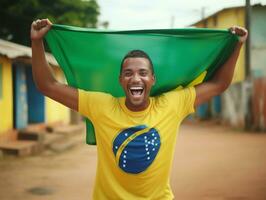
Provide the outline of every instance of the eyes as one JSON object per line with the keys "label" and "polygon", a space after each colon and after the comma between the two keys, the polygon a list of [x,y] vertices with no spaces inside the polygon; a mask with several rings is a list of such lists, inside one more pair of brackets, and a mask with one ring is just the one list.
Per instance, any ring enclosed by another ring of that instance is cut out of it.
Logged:
{"label": "eyes", "polygon": [[[126,77],[130,77],[134,75],[134,72],[130,70],[125,70],[123,73],[124,76]],[[148,75],[149,73],[149,71],[145,70],[141,70],[135,73],[138,73],[138,75],[144,77]]]}
{"label": "eyes", "polygon": [[148,75],[148,71],[140,71],[139,75],[140,73],[140,76],[147,76]]}

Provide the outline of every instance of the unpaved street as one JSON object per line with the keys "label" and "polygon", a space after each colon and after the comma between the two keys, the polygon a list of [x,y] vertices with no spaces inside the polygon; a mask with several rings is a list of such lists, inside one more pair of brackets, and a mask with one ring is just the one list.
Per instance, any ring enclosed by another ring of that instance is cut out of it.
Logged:
{"label": "unpaved street", "polygon": [[[255,134],[249,133],[241,133],[219,126],[204,122],[206,123],[193,125],[189,124],[183,125],[178,139],[173,169],[171,179],[172,186],[176,199],[187,200],[266,200],[266,134],[260,133]],[[75,148],[59,154],[58,153],[46,152],[42,155],[25,158],[7,158],[0,160],[0,200],[80,200],[90,199],[96,168],[96,147],[83,144]]]}

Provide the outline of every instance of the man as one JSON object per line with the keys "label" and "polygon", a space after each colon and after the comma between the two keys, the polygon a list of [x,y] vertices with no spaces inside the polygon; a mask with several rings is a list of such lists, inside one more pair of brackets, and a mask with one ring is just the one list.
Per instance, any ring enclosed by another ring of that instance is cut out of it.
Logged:
{"label": "man", "polygon": [[154,200],[152,199],[164,200],[173,199],[173,195],[169,183],[169,177],[174,151],[177,136],[176,132],[181,122],[186,116],[194,111],[194,107],[221,93],[230,85],[233,75],[235,66],[242,44],[246,40],[248,33],[244,28],[238,27],[234,27],[230,28],[231,32],[240,36],[239,41],[230,57],[216,73],[212,79],[199,85],[181,90],[175,90],[168,92],[156,97],[150,97],[150,92],[152,87],[155,83],[155,77],[152,62],[147,54],[140,50],[135,50],[128,53],[122,61],[119,80],[122,87],[125,93],[125,97],[121,98],[115,98],[109,94],[98,92],[90,92],[77,89],[57,82],[53,76],[47,63],[45,57],[43,43],[43,37],[49,30],[52,24],[46,19],[34,21],[31,28],[33,76],[37,87],[43,94],[61,103],[70,108],[79,112],[90,119],[94,126],[97,140],[98,160],[97,172],[93,195],[93,199],[102,200],[119,199],[134,200],[145,199]]}

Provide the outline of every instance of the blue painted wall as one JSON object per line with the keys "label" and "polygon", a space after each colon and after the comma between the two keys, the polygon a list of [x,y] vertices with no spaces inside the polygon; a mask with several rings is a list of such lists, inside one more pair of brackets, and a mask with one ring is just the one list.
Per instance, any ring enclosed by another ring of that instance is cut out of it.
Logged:
{"label": "blue painted wall", "polygon": [[201,104],[201,105],[197,107],[196,112],[197,117],[201,119],[207,119],[209,116],[209,105],[208,103],[205,103]]}
{"label": "blue painted wall", "polygon": [[13,67],[13,101],[14,107],[13,112],[14,128],[19,129],[24,128],[27,126],[28,122],[28,112],[27,95],[26,78],[26,74],[25,67],[18,64],[14,64]]}
{"label": "blue painted wall", "polygon": [[221,103],[222,104],[221,100],[221,96],[219,95],[212,98],[212,110],[211,110],[213,118],[214,117],[218,117],[221,113],[222,107]]}
{"label": "blue painted wall", "polygon": [[26,70],[26,76],[27,88],[28,94],[27,92],[28,104],[28,122],[31,123],[41,123],[45,121],[45,118],[44,97],[37,89],[33,80],[32,71],[31,67],[27,67]]}

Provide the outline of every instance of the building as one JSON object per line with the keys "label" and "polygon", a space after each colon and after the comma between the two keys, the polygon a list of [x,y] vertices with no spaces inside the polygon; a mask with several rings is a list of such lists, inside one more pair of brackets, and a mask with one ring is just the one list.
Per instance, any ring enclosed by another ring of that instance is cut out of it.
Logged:
{"label": "building", "polygon": [[[17,130],[23,129],[33,125],[45,126],[50,124],[61,123],[68,123],[70,118],[70,110],[62,105],[42,95],[36,88],[33,79],[31,69],[31,48],[6,41],[0,39],[0,142],[3,142],[16,139],[17,135]],[[46,53],[47,60],[54,69],[57,80],[64,82],[64,76],[57,63],[53,57],[50,54]]]}
{"label": "building", "polygon": [[[249,126],[254,129],[259,130],[266,130],[266,55],[266,28],[265,24],[266,16],[266,5],[257,4],[252,6],[251,17],[251,26],[249,31],[251,43],[251,80],[246,80],[245,67],[245,45],[242,49],[236,66],[236,70],[234,76],[233,83],[227,91],[222,95],[221,112],[222,118],[233,126],[243,128]],[[191,25],[193,26],[211,28],[228,28],[234,25],[245,26],[245,7],[241,6],[237,7],[232,7],[223,9]],[[212,107],[216,100],[214,100],[206,107]]]}

